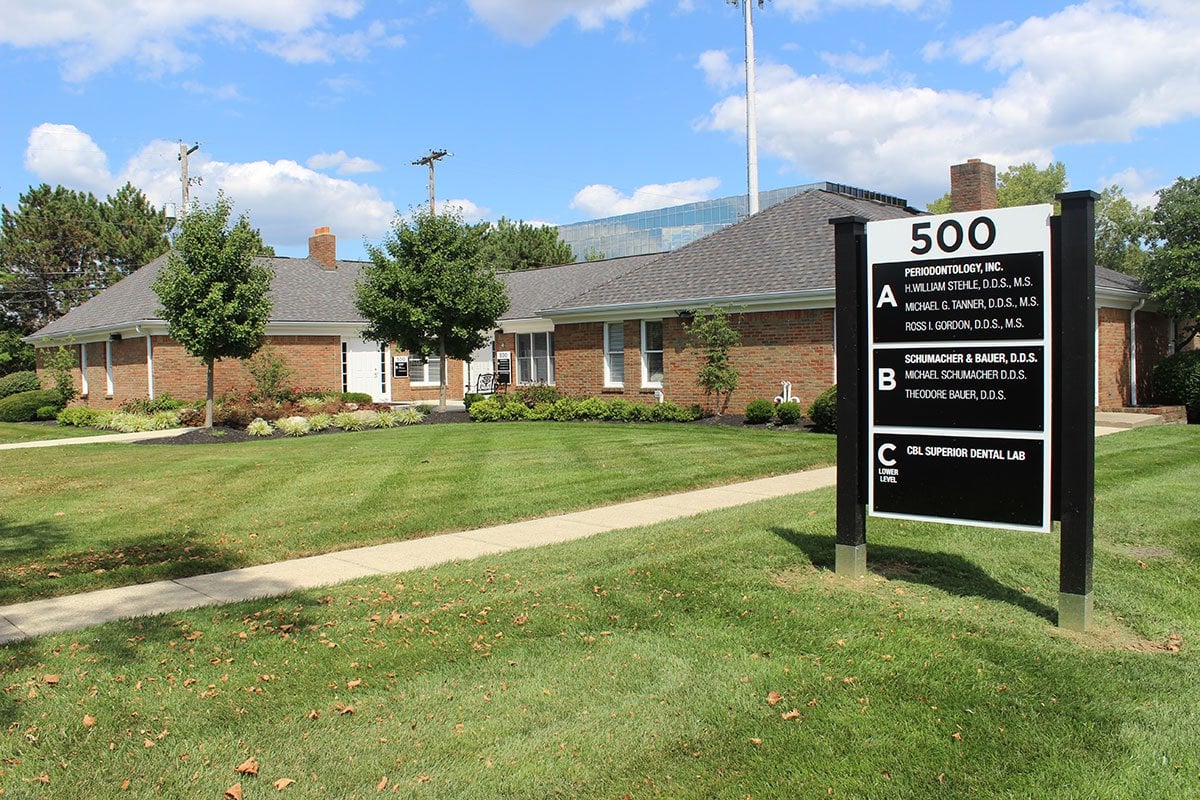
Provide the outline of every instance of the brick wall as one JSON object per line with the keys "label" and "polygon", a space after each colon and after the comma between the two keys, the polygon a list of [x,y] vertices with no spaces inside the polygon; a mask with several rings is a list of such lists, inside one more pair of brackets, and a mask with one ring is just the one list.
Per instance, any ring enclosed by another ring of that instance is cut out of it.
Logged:
{"label": "brick wall", "polygon": [[1168,317],[1160,314],[1143,312],[1136,314],[1138,389],[1138,405],[1146,405],[1154,402],[1151,374],[1152,367],[1168,355],[1170,345]]}
{"label": "brick wall", "polygon": [[[410,401],[438,401],[440,393],[440,386],[413,386],[410,377],[393,377],[391,395],[393,402]],[[464,394],[464,362],[448,358],[446,367],[447,375],[447,399],[462,399]],[[398,358],[407,356],[406,351],[396,351],[392,354]],[[433,356],[430,360],[435,360],[437,356]]]}
{"label": "brick wall", "polygon": [[[794,397],[805,406],[833,382],[833,309],[749,313],[733,317],[730,321],[742,336],[742,344],[731,353],[730,362],[740,373],[740,386],[734,393],[728,410],[738,413],[749,400],[759,397],[771,399],[780,393],[780,380],[792,381]],[[621,396],[634,401],[653,402],[653,389],[641,386],[641,320],[624,321],[625,380],[622,388],[603,387],[603,322],[565,324],[555,328],[556,386],[571,396]],[[686,347],[683,325],[678,318],[665,318],[663,322],[664,354],[663,392],[666,400],[686,405],[696,403],[711,409],[713,399],[707,398],[696,384],[696,373],[703,361],[702,355]]]}
{"label": "brick wall", "polygon": [[1099,332],[1098,381],[1099,390],[1098,405],[1102,408],[1118,408],[1128,405],[1130,396],[1128,364],[1129,356],[1129,315],[1126,309],[1102,307],[1098,311]]}

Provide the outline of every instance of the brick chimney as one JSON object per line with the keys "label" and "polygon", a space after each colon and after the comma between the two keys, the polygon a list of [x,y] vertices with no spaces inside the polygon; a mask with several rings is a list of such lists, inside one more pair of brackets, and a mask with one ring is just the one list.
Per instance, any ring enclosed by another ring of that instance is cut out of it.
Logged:
{"label": "brick chimney", "polygon": [[336,260],[336,238],[330,231],[329,226],[316,228],[313,235],[309,239],[309,258],[321,264],[324,269],[333,270],[337,269]]}
{"label": "brick chimney", "polygon": [[950,167],[951,185],[951,208],[952,212],[976,211],[997,208],[996,171],[995,166],[976,158]]}

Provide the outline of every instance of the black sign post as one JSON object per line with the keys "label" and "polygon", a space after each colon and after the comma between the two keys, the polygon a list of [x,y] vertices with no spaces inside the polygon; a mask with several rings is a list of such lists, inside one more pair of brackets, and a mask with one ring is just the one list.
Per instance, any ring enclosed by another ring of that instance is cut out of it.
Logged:
{"label": "black sign post", "polygon": [[1061,524],[1059,626],[1082,632],[1090,627],[1093,607],[1092,590],[1094,499],[1095,314],[1094,213],[1098,193],[1086,190],[1057,195],[1062,209],[1058,240],[1054,249],[1057,297],[1055,327],[1061,340],[1059,365],[1061,421],[1057,431],[1053,474]]}
{"label": "black sign post", "polygon": [[1053,519],[1062,519],[1059,624],[1080,631],[1090,625],[1092,568],[1094,324],[1094,192],[1061,194],[1063,216],[1052,218],[1049,205],[913,218],[866,224],[857,217],[834,218],[838,403],[838,498],[836,572],[857,578],[866,574],[865,503],[871,515],[1050,532]]}
{"label": "black sign post", "polygon": [[866,577],[865,503],[866,499],[866,472],[863,456],[866,400],[860,364],[865,357],[865,332],[861,312],[865,302],[866,255],[865,217],[848,216],[829,220],[835,227],[835,334],[838,355],[836,372],[838,392],[837,421],[837,522],[835,562],[835,574],[853,578]]}

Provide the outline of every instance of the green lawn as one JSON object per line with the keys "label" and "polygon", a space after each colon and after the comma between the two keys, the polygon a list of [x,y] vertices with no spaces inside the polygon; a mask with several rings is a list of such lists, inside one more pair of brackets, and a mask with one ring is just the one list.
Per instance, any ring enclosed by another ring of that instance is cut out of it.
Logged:
{"label": "green lawn", "polygon": [[[1056,629],[1057,540],[1048,535],[871,520],[868,529],[871,578],[854,583],[832,576],[834,491],[827,490],[566,544],[266,600],[110,625],[0,648],[0,784],[14,797],[216,797],[240,782],[247,798],[275,796],[274,781],[292,779],[284,798],[395,796],[429,798],[928,798],[1179,798],[1200,796],[1200,542],[1199,429],[1175,426],[1126,432],[1097,442],[1096,631],[1080,637]],[[258,763],[257,777],[234,772],[250,757]]]}
{"label": "green lawn", "polygon": [[0,422],[0,444],[89,436],[108,434],[113,432],[90,429],[34,423],[12,423]]}
{"label": "green lawn", "polygon": [[424,425],[400,429],[229,444],[179,446],[110,444],[6,452],[0,466],[0,603],[222,570],[351,547],[477,527],[735,480],[798,470],[833,461],[834,438],[827,436],[713,426],[529,423]]}

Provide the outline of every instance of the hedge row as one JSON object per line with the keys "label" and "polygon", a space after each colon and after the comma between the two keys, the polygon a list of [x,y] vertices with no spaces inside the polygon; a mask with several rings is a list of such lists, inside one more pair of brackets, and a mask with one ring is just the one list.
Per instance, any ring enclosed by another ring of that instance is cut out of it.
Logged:
{"label": "hedge row", "polygon": [[620,398],[607,400],[599,398],[577,399],[562,397],[551,402],[540,402],[531,407],[520,399],[503,396],[495,396],[472,402],[469,411],[471,420],[481,422],[536,420],[567,421],[584,420],[634,422],[692,422],[702,415],[698,406],[685,407],[674,403],[646,404],[636,403]]}

